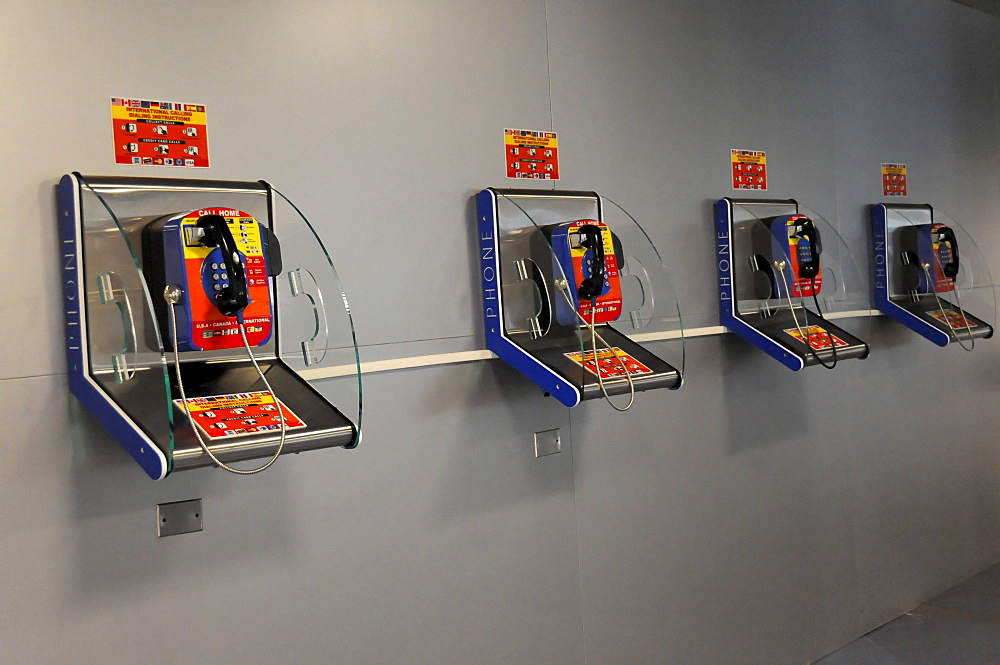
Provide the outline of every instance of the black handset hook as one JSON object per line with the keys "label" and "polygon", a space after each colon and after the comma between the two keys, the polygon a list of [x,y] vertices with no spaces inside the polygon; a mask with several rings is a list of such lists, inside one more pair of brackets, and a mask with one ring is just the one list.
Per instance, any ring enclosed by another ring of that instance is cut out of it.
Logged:
{"label": "black handset hook", "polygon": [[764,300],[779,297],[779,291],[777,285],[777,279],[774,266],[762,254],[754,254],[748,257],[749,267],[756,277],[758,273],[763,274],[764,278],[766,282],[765,289],[757,288],[762,285],[758,280],[754,279],[754,298]]}
{"label": "black handset hook", "polygon": [[904,291],[911,293],[914,297],[919,290],[921,278],[923,275],[920,259],[916,251],[905,249],[900,251],[900,259],[902,266],[901,275],[902,287]]}
{"label": "black handset hook", "polygon": [[591,250],[592,260],[588,276],[582,280],[578,288],[579,297],[586,300],[593,300],[602,292],[604,280],[605,260],[603,238],[601,228],[591,223],[579,226],[576,231],[580,236],[580,246]]}
{"label": "black handset hook", "polygon": [[215,305],[224,316],[235,317],[249,304],[247,280],[236,242],[225,218],[219,215],[205,215],[198,220],[197,226],[205,230],[201,243],[208,247],[220,246],[226,270],[229,276],[229,285],[214,294],[209,294],[214,300]]}
{"label": "black handset hook", "polygon": [[814,222],[807,217],[802,219],[798,222],[799,230],[796,235],[801,238],[806,238],[809,242],[811,257],[809,261],[799,263],[800,278],[814,278],[819,274],[820,262],[820,256],[822,252],[822,246],[819,231]]}
{"label": "black handset hook", "polygon": [[945,226],[940,226],[937,230],[939,237],[939,242],[947,242],[950,246],[951,258],[949,262],[941,266],[942,274],[948,278],[953,278],[957,276],[959,269],[959,254],[958,245],[955,232],[951,227]]}

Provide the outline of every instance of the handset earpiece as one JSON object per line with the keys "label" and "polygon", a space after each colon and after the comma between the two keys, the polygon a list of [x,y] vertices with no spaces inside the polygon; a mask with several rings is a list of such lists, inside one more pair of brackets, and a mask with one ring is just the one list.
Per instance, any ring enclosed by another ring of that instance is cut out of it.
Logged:
{"label": "handset earpiece", "polygon": [[208,247],[219,247],[221,252],[226,271],[229,277],[228,284],[215,293],[207,293],[210,299],[223,315],[236,318],[249,303],[248,287],[244,267],[233,235],[225,218],[219,215],[205,215],[198,220],[197,226],[205,231],[201,239],[201,244]]}
{"label": "handset earpiece", "polygon": [[605,267],[604,244],[601,230],[597,225],[586,224],[579,227],[575,230],[580,236],[580,246],[590,250],[591,258],[588,274],[580,283],[578,292],[580,299],[591,300],[600,295],[603,289]]}

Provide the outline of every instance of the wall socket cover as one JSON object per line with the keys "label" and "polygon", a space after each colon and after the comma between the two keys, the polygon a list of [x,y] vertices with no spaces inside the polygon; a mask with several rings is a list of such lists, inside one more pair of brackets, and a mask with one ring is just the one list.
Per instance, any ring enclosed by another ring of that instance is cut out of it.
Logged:
{"label": "wall socket cover", "polygon": [[561,452],[561,446],[560,429],[557,428],[534,433],[534,438],[535,454],[536,458]]}
{"label": "wall socket cover", "polygon": [[203,521],[202,498],[166,503],[157,505],[157,536],[162,537],[200,531],[203,531]]}

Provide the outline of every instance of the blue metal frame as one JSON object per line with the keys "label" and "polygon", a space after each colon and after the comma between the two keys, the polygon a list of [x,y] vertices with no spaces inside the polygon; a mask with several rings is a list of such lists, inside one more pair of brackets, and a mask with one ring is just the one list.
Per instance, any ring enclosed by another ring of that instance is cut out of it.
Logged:
{"label": "blue metal frame", "polygon": [[477,208],[483,301],[484,323],[487,348],[516,369],[566,406],[573,407],[581,401],[581,394],[576,387],[508,338],[505,333],[502,291],[500,287],[499,242],[499,228],[496,191],[488,188],[477,194]]}
{"label": "blue metal frame", "polygon": [[[891,259],[888,255],[888,204],[876,204],[871,206],[870,211],[872,234],[874,297],[875,306],[881,312],[939,346],[945,347],[952,341],[948,334],[892,301],[890,295],[888,268]],[[929,210],[933,221],[933,207],[926,205]]]}
{"label": "blue metal frame", "polygon": [[805,365],[803,360],[769,336],[763,333],[742,319],[735,307],[735,286],[733,282],[733,260],[732,243],[733,201],[729,198],[722,198],[714,205],[717,248],[716,259],[720,302],[720,324],[777,360],[793,371],[801,370]]}
{"label": "blue metal frame", "polygon": [[129,418],[89,375],[89,359],[87,353],[86,287],[84,281],[82,248],[81,244],[82,204],[79,180],[73,175],[64,175],[57,188],[57,201],[62,257],[67,359],[70,390],[126,450],[152,479],[159,480],[165,477],[169,469],[169,461],[156,444]]}

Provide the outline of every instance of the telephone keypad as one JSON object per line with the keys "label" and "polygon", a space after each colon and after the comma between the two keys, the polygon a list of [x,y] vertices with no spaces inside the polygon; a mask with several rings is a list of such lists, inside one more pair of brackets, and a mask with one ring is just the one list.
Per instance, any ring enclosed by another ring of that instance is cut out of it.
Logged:
{"label": "telephone keypad", "polygon": [[[610,291],[610,275],[608,270],[606,267],[602,272],[600,276],[604,278],[602,287],[598,297],[605,295]],[[586,250],[583,261],[587,267],[593,266],[593,260],[591,250]],[[597,278],[597,275],[593,276]]]}
{"label": "telephone keypad", "polygon": [[[230,286],[229,276],[227,272],[220,271],[225,268],[225,263],[222,259],[221,248],[216,247],[206,258],[202,270],[202,278],[203,286],[208,293],[221,291],[221,290]],[[247,260],[241,255],[241,260]]]}

